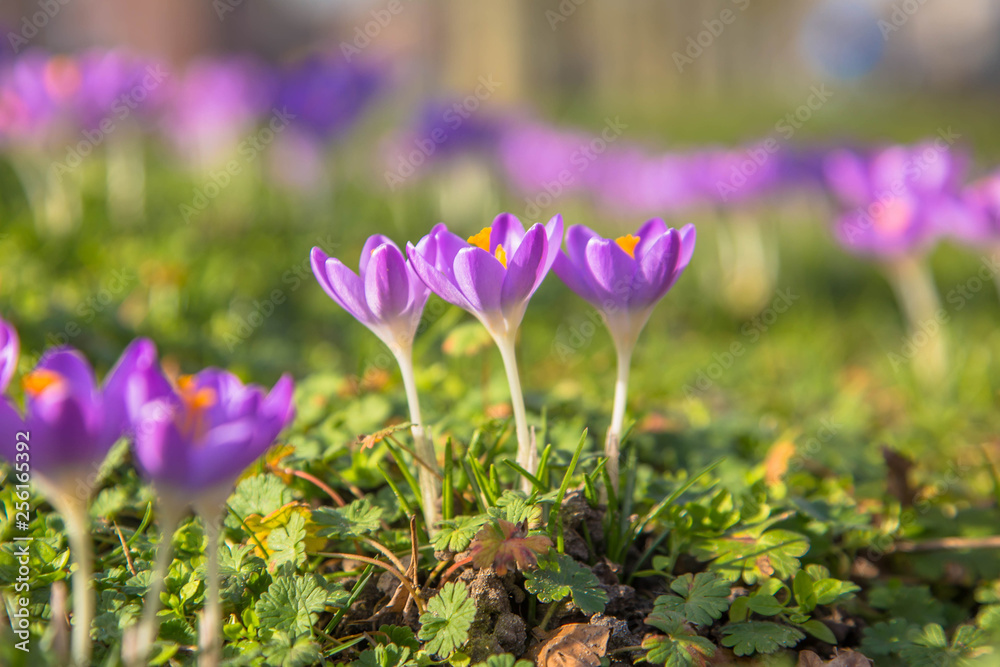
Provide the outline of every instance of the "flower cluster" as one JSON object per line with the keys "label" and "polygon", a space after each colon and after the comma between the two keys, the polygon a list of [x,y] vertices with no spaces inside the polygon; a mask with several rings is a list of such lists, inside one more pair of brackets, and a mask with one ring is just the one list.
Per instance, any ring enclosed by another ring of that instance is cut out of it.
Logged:
{"label": "flower cluster", "polygon": [[[43,494],[64,517],[77,568],[73,576],[74,606],[73,659],[76,665],[89,664],[89,630],[93,612],[87,506],[92,477],[114,444],[124,437],[131,440],[138,469],[160,495],[159,516],[165,542],[159,549],[161,560],[169,558],[169,543],[177,521],[192,507],[213,527],[239,474],[268,448],[293,417],[291,377],[283,376],[269,393],[254,385],[245,385],[229,372],[211,368],[170,382],[160,369],[154,344],[145,338],[133,341],[99,386],[84,355],[68,347],[48,350],[34,368],[22,376],[24,413],[9,396],[0,400],[0,457],[12,463],[22,462]],[[18,363],[19,343],[15,328],[0,320],[0,390],[6,390]],[[164,571],[153,576],[147,610],[146,641],[136,647],[140,663],[151,638]],[[20,432],[29,445],[27,452],[14,449]],[[213,548],[209,548],[209,561],[217,557]]]}
{"label": "flower cluster", "polygon": [[[546,224],[537,223],[526,230],[515,216],[503,212],[489,226],[464,240],[440,223],[415,244],[408,242],[406,259],[391,240],[376,234],[365,243],[360,262],[360,275],[352,273],[340,260],[327,257],[320,248],[314,248],[311,256],[314,275],[329,296],[384,341],[397,357],[407,390],[417,448],[427,473],[436,472],[436,455],[420,420],[419,400],[413,380],[412,344],[429,291],[474,315],[492,336],[502,356],[509,383],[518,444],[517,462],[527,473],[536,471],[538,452],[529,430],[514,346],[529,301],[553,266],[561,281],[601,311],[618,352],[619,372],[615,393],[615,405],[606,445],[613,484],[617,484],[618,451],[624,419],[629,365],[634,346],[656,303],[669,291],[688,265],[695,247],[695,230],[691,224],[678,231],[658,219],[650,220],[636,232],[611,241],[583,226],[572,226],[567,234],[567,250],[562,252],[563,222],[558,214]],[[429,476],[422,483],[428,526],[433,526],[435,490]]]}

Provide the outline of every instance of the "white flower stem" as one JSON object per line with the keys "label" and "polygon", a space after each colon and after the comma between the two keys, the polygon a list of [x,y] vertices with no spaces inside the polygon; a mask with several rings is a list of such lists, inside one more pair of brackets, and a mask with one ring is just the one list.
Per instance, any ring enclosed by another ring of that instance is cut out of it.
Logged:
{"label": "white flower stem", "polygon": [[627,403],[628,384],[633,346],[628,344],[617,344],[616,348],[617,356],[617,374],[615,386],[614,400],[611,423],[607,435],[605,445],[605,452],[607,459],[607,468],[615,493],[619,488],[619,468],[620,446]]}
{"label": "white flower stem", "polygon": [[158,623],[157,616],[160,604],[160,598],[172,558],[172,538],[183,516],[180,512],[161,506],[159,513],[161,536],[154,567],[144,606],[143,616],[139,626],[134,645],[129,649],[125,664],[132,666],[145,665],[149,651],[158,633]]}
{"label": "white flower stem", "polygon": [[941,304],[930,268],[924,258],[908,256],[890,262],[887,266],[887,275],[906,318],[912,343],[917,344],[917,333],[923,333],[926,342],[919,346],[913,360],[915,373],[924,384],[933,387],[943,380],[947,370],[947,343],[945,335],[943,317],[940,317]]}
{"label": "white flower stem", "polygon": [[[412,425],[411,430],[415,443],[415,452],[427,465],[437,469],[437,459],[432,440],[423,425],[412,359],[412,348],[394,347],[393,351],[400,369],[407,399]],[[433,471],[422,465],[418,465],[419,479],[425,523],[429,535],[433,535],[439,518],[438,503],[441,496],[440,481]]]}
{"label": "white flower stem", "polygon": [[199,629],[199,652],[198,667],[217,667],[221,656],[221,605],[219,571],[219,541],[222,518],[222,512],[213,513],[201,513],[207,540],[207,554],[206,574],[207,580],[206,601]]}
{"label": "white flower stem", "polygon": [[72,575],[73,625],[71,635],[71,652],[73,664],[79,666],[86,666],[90,664],[91,649],[90,630],[94,615],[94,595],[92,586],[93,574],[93,553],[90,534],[88,528],[89,519],[86,502],[64,497],[64,501],[59,503],[59,508],[64,518],[67,531],[71,554],[76,564],[76,569]]}
{"label": "white flower stem", "polygon": [[[535,474],[538,463],[538,457],[537,448],[532,446],[530,438],[524,401],[517,364],[514,335],[495,337],[505,368],[510,390],[512,408],[515,422],[518,445],[517,463],[530,473]],[[526,493],[530,493],[532,489],[531,481],[522,478],[522,490]]]}

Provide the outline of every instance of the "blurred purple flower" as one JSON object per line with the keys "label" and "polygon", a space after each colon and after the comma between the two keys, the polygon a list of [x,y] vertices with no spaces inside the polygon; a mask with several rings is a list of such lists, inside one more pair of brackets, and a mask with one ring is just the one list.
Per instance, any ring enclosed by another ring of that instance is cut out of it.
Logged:
{"label": "blurred purple flower", "polygon": [[603,238],[585,226],[575,225],[568,228],[566,240],[567,251],[558,254],[553,270],[568,287],[603,313],[609,330],[618,348],[631,350],[657,302],[670,290],[689,263],[695,247],[696,235],[694,226],[689,224],[678,230],[669,227],[659,217],[646,222],[635,235],[626,235],[613,240]]}
{"label": "blurred purple flower", "polygon": [[289,375],[282,376],[269,393],[255,385],[245,385],[228,371],[208,368],[193,376],[182,376],[174,389],[160,375],[147,384],[148,398],[136,414],[135,459],[141,472],[161,493],[166,492],[173,499],[193,504],[205,497],[215,498],[221,493],[223,502],[241,472],[268,449],[294,415],[292,403],[293,383]]}
{"label": "blurred purple flower", "polygon": [[370,65],[350,64],[330,58],[313,57],[280,73],[275,104],[276,108],[285,109],[296,118],[296,126],[322,140],[332,140],[347,130],[385,85],[385,77],[382,71]]}
{"label": "blurred purple flower", "polygon": [[243,136],[251,130],[271,107],[274,93],[273,74],[268,68],[251,58],[228,58],[216,60],[203,60],[190,65],[181,79],[175,84],[164,121],[165,131],[176,147],[193,163],[205,165],[215,163],[230,156]]}
{"label": "blurred purple flower", "polygon": [[76,61],[69,56],[53,55],[37,50],[31,50],[0,66],[0,140],[15,144],[40,143],[51,137],[53,125],[64,120],[71,100],[79,92],[81,75]]}
{"label": "blurred purple flower", "polygon": [[1000,242],[1000,171],[996,171],[964,188],[963,199],[968,208],[968,214],[948,232],[957,240],[975,246]]}
{"label": "blurred purple flower", "polygon": [[408,349],[411,345],[430,292],[396,245],[387,237],[373,234],[366,242],[362,250],[358,275],[352,271],[338,259],[329,257],[318,246],[311,250],[311,262],[313,273],[328,296],[367,327],[392,349]]}
{"label": "blurred purple flower", "polygon": [[15,432],[30,432],[30,457],[32,473],[43,477],[52,489],[65,492],[76,488],[70,487],[93,473],[113,444],[130,429],[130,408],[142,402],[144,389],[150,384],[142,379],[156,372],[156,347],[147,339],[137,339],[126,348],[115,367],[107,376],[102,387],[97,386],[91,367],[80,353],[69,348],[57,348],[47,352],[34,370],[23,378],[25,398],[25,416],[21,416],[10,400],[0,401],[0,455],[9,461],[15,461]]}
{"label": "blurred purple flower", "polygon": [[0,392],[5,392],[13,375],[16,370],[19,356],[19,339],[15,328],[7,322],[0,320]]}
{"label": "blurred purple flower", "polygon": [[845,210],[836,223],[836,236],[847,249],[866,254],[890,257],[921,251],[932,245],[943,232],[966,225],[971,211],[961,200],[959,190],[967,161],[966,157],[940,145],[940,140],[911,146],[892,146],[867,155],[848,150],[833,151],[826,159],[824,167],[828,188]]}
{"label": "blurred purple flower", "polygon": [[582,151],[589,145],[591,137],[584,133],[572,130],[557,129],[544,124],[532,122],[517,122],[510,125],[503,133],[499,143],[499,160],[507,179],[514,188],[523,193],[535,193],[542,190],[558,188],[559,195],[581,189],[584,185],[584,180],[578,176],[582,165],[590,163]]}
{"label": "blurred purple flower", "polygon": [[163,63],[131,54],[121,50],[92,50],[75,57],[80,76],[80,85],[72,103],[73,121],[84,129],[97,129],[102,123],[111,122],[117,123],[131,117],[148,119],[156,113],[169,94],[165,84],[166,74]]}

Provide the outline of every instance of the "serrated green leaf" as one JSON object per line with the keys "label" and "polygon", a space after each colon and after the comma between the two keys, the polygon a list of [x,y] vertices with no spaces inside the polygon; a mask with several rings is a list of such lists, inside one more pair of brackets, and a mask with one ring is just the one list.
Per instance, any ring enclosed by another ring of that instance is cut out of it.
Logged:
{"label": "serrated green leaf", "polygon": [[313,511],[312,516],[313,520],[320,528],[317,533],[321,537],[348,539],[355,538],[370,534],[380,528],[382,516],[384,512],[382,508],[375,506],[367,499],[359,499],[342,508],[321,507]]}
{"label": "serrated green leaf", "polygon": [[691,623],[698,625],[708,625],[720,617],[729,607],[730,584],[723,578],[713,573],[703,572],[696,575],[688,573],[677,578],[671,584],[671,589],[680,596],[664,595],[657,598],[654,609],[654,614],[660,611],[667,611],[679,614]]}
{"label": "serrated green leaf", "polygon": [[268,548],[273,551],[269,560],[273,566],[279,566],[284,563],[291,563],[297,567],[303,565],[306,559],[306,546],[305,542],[307,535],[305,518],[300,513],[294,512],[289,515],[287,524],[275,528],[268,534],[267,541]]}
{"label": "serrated green leaf", "polygon": [[504,653],[505,654],[491,655],[484,662],[475,663],[474,667],[534,667],[534,663],[528,660],[517,660],[512,654]]}
{"label": "serrated green leaf", "polygon": [[541,508],[534,504],[528,502],[528,498],[522,493],[518,491],[505,490],[498,499],[495,506],[489,508],[489,515],[497,519],[503,519],[515,524],[525,521],[530,525],[536,524],[541,515]]}
{"label": "serrated green leaf", "polygon": [[652,664],[668,667],[701,667],[714,653],[715,647],[708,639],[689,633],[667,636],[652,636],[645,638],[640,646],[647,651],[643,660]]}
{"label": "serrated green leaf", "polygon": [[375,640],[381,644],[394,644],[407,647],[415,651],[419,650],[420,646],[415,634],[411,628],[405,626],[381,625],[378,631],[385,636],[375,635]]}
{"label": "serrated green leaf", "polygon": [[888,656],[899,653],[903,649],[913,644],[909,637],[918,631],[919,627],[908,622],[904,619],[897,618],[887,622],[880,622],[866,628],[861,645],[862,652],[869,656]]}
{"label": "serrated green leaf", "polygon": [[736,581],[742,578],[749,585],[773,576],[783,579],[791,578],[800,568],[799,558],[809,551],[809,542],[803,535],[787,530],[773,529],[755,538],[753,530],[739,532],[731,536],[709,540],[699,545],[696,551],[707,560],[711,559],[710,570],[718,573],[730,581]]}
{"label": "serrated green leaf", "polygon": [[439,523],[439,529],[433,543],[436,550],[441,551],[450,551],[456,553],[463,551],[468,548],[475,535],[488,519],[487,515],[479,515],[475,516],[460,516]]}
{"label": "serrated green leaf", "polygon": [[423,647],[430,653],[446,657],[468,640],[468,632],[476,613],[475,601],[471,598],[465,583],[461,582],[447,583],[428,603],[426,612],[420,616],[421,627],[418,637],[428,643]]}
{"label": "serrated green leaf", "polygon": [[593,571],[577,562],[571,557],[564,554],[558,554],[552,559],[540,562],[538,569],[526,573],[525,589],[536,595],[541,602],[550,603],[572,596],[573,603],[584,613],[591,614],[603,611],[608,599],[607,595]]}
{"label": "serrated green leaf", "polygon": [[733,649],[735,654],[739,656],[747,656],[755,653],[766,654],[772,653],[781,648],[789,648],[794,646],[806,636],[795,628],[765,621],[746,621],[725,626],[722,630],[723,635],[722,644]]}
{"label": "serrated green leaf", "polygon": [[265,645],[264,652],[267,665],[273,665],[283,667],[308,667],[322,662],[322,655],[317,644],[311,640],[308,635],[300,636],[294,639],[284,631],[276,631],[269,642]]}
{"label": "serrated green leaf", "polygon": [[250,477],[245,479],[238,484],[228,503],[234,512],[244,518],[252,514],[266,516],[288,503],[294,500],[294,493],[280,478],[272,474],[264,474]]}
{"label": "serrated green leaf", "polygon": [[309,575],[303,576],[291,574],[292,570],[286,565],[280,569],[271,584],[258,601],[254,608],[263,629],[285,632],[294,637],[310,633],[318,615],[325,609],[329,594],[318,575]]}
{"label": "serrated green leaf", "polygon": [[409,667],[414,666],[418,663],[411,659],[412,650],[408,647],[390,643],[378,645],[361,653],[358,659],[350,663],[351,667]]}

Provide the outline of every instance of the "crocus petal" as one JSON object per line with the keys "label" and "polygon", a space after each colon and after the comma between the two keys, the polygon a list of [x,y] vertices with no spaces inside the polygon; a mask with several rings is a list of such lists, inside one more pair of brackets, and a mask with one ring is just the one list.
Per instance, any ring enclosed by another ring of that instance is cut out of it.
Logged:
{"label": "crocus petal", "polygon": [[82,354],[70,348],[56,348],[44,354],[36,368],[52,371],[59,375],[68,383],[67,392],[89,407],[97,407],[97,387],[92,368]]}
{"label": "crocus petal", "polygon": [[571,290],[582,298],[596,306],[600,306],[600,298],[592,286],[588,270],[577,267],[564,253],[560,253],[553,266],[553,270],[556,274]]}
{"label": "crocus petal", "polygon": [[674,270],[678,263],[681,246],[680,234],[675,230],[670,230],[653,244],[642,258],[636,277],[636,285],[630,300],[630,305],[641,308],[655,303],[670,289],[680,274]]}
{"label": "crocus petal", "polygon": [[133,449],[136,465],[143,476],[155,483],[175,487],[180,487],[193,471],[188,456],[192,444],[180,434],[174,422],[174,417],[178,407],[169,400],[163,399],[151,402],[144,406],[141,412]]}
{"label": "crocus petal", "polygon": [[677,265],[677,270],[683,270],[689,263],[692,257],[696,243],[696,227],[692,224],[688,224],[680,229],[681,245],[680,255]]}
{"label": "crocus petal", "polygon": [[359,263],[359,274],[363,280],[366,275],[371,256],[375,249],[384,244],[388,244],[398,250],[398,246],[389,238],[380,234],[374,234],[367,239],[363,247]]}
{"label": "crocus petal", "polygon": [[272,441],[254,440],[254,419],[245,419],[235,422],[230,422],[217,426],[204,435],[201,441],[189,450],[189,458],[192,468],[188,473],[186,484],[200,490],[226,481],[234,481],[246,467],[264,453]]}
{"label": "crocus petal", "polygon": [[31,435],[31,457],[32,469],[52,477],[60,470],[88,465],[99,466],[113,442],[99,443],[92,427],[93,415],[75,397],[66,396],[50,400],[43,397],[29,408],[24,425]]}
{"label": "crocus petal", "polygon": [[502,289],[505,271],[499,260],[480,248],[476,247],[467,247],[459,252],[455,261],[455,274],[457,285],[471,306],[472,311],[478,313],[493,313],[500,310]]}
{"label": "crocus petal", "polygon": [[366,303],[364,286],[360,278],[337,258],[326,258],[322,271],[318,273],[314,270],[321,285],[331,298],[358,320],[367,325],[372,325],[374,319]]}
{"label": "crocus petal", "polygon": [[0,393],[6,391],[8,385],[17,367],[19,355],[19,339],[15,328],[2,320],[0,320]]}
{"label": "crocus petal", "polygon": [[635,260],[622,250],[614,241],[598,238],[594,238],[587,244],[586,251],[587,262],[596,285],[603,291],[602,298],[609,300],[619,307],[627,304],[627,299],[632,287],[632,282],[637,266]]}
{"label": "crocus petal", "polygon": [[642,225],[635,235],[640,239],[634,250],[633,255],[637,261],[641,262],[642,257],[655,242],[667,232],[668,228],[665,222],[659,218],[653,218]]}
{"label": "crocus petal", "polygon": [[364,275],[365,295],[368,307],[376,319],[384,323],[391,323],[402,315],[407,307],[410,297],[408,280],[409,276],[403,255],[394,245],[384,244],[377,247],[371,254],[371,259]]}
{"label": "crocus petal", "polygon": [[545,230],[547,241],[547,245],[545,257],[543,261],[543,265],[542,278],[551,269],[560,253],[563,239],[563,222],[561,214],[555,214],[545,226]]}
{"label": "crocus petal", "polygon": [[254,437],[272,442],[277,436],[293,419],[295,412],[293,403],[294,383],[290,375],[284,374],[273,387],[261,405],[260,414],[262,420]]}
{"label": "crocus petal", "polygon": [[494,253],[497,246],[501,244],[509,256],[517,248],[525,234],[523,225],[516,216],[509,213],[502,213],[494,219],[491,227],[490,240],[490,254]]}
{"label": "crocus petal", "polygon": [[573,264],[579,267],[587,266],[586,248],[591,239],[600,238],[597,233],[585,226],[581,225],[570,226],[566,234],[566,255]]}
{"label": "crocus petal", "polygon": [[418,247],[408,244],[407,253],[414,271],[425,285],[432,291],[447,302],[468,310],[473,308],[457,285],[444,273],[433,265],[421,252]]}
{"label": "crocus petal", "polygon": [[[0,457],[11,463],[15,463],[17,433],[25,431],[25,424],[11,400],[6,397],[0,396]],[[27,442],[31,446],[30,438]]]}
{"label": "crocus petal", "polygon": [[831,153],[824,162],[823,169],[827,183],[834,192],[836,196],[849,206],[862,206],[868,201],[872,194],[866,167],[862,158],[852,151],[844,150],[839,150]]}
{"label": "crocus petal", "polygon": [[509,260],[506,275],[503,279],[501,295],[501,302],[505,312],[528,300],[544,278],[545,272],[541,270],[543,261],[547,253],[547,240],[545,227],[536,223],[524,236],[518,249]]}
{"label": "crocus petal", "polygon": [[104,411],[103,437],[115,440],[127,429],[134,427],[133,418],[144,403],[157,398],[170,395],[172,391],[169,383],[159,370],[156,347],[151,340],[141,338],[133,341],[122,354],[117,363],[105,379],[102,392]]}

